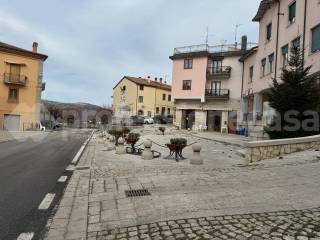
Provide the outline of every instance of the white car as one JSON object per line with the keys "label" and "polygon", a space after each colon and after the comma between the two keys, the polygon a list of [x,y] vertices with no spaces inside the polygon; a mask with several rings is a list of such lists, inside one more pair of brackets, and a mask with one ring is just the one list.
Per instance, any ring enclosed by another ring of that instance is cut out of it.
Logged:
{"label": "white car", "polygon": [[147,118],[144,118],[144,124],[153,124],[154,122],[153,118],[149,117],[145,117]]}

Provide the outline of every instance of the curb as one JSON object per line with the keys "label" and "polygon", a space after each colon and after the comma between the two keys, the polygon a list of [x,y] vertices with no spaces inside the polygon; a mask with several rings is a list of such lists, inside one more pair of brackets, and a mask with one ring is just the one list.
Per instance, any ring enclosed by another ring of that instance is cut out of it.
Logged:
{"label": "curb", "polygon": [[77,164],[79,161],[84,151],[91,139],[94,133],[94,131],[92,131],[92,132],[88,138],[83,144],[71,162],[72,165],[77,165]]}

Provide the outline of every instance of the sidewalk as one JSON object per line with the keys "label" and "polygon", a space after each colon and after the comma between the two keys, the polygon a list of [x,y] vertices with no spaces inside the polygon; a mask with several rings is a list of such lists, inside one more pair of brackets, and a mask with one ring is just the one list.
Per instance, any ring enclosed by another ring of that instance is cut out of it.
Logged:
{"label": "sidewalk", "polygon": [[[106,152],[103,144],[98,144],[97,139],[92,139],[82,157],[73,175],[67,187],[63,198],[53,219],[46,239],[52,240],[67,239],[212,239],[247,239],[253,236],[261,236],[256,239],[270,239],[271,234],[282,236],[291,236],[292,232],[302,236],[305,223],[314,227],[309,231],[316,237],[320,237],[320,215],[319,204],[320,194],[318,190],[320,163],[317,152],[311,151],[289,155],[282,160],[274,159],[264,162],[257,166],[241,167],[243,159],[235,153],[239,147],[188,136],[188,142],[199,141],[203,149],[204,165],[192,167],[187,160],[177,162],[163,159],[167,154],[167,150],[156,146],[152,146],[163,153],[162,158],[149,161],[142,160],[139,156],[127,155],[116,155],[114,151]],[[151,195],[138,197],[126,197],[125,190],[148,189]],[[142,138],[150,138],[161,145],[168,141],[171,136],[146,135]],[[192,153],[189,146],[185,151],[185,156],[190,157]],[[296,221],[296,225],[289,229],[291,221]],[[284,231],[280,226],[288,224]]]}

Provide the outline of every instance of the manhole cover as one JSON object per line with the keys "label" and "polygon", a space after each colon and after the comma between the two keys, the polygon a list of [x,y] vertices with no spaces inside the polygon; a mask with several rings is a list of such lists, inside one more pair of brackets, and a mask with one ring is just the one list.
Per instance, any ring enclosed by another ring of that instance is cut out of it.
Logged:
{"label": "manhole cover", "polygon": [[136,190],[126,190],[125,193],[127,197],[133,197],[146,196],[151,195],[149,191],[147,190],[149,189],[140,189]]}

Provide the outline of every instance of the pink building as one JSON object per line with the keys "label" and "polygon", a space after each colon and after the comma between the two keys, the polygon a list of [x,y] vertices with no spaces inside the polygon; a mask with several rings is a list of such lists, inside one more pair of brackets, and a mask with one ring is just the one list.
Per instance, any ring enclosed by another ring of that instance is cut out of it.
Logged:
{"label": "pink building", "polygon": [[250,53],[247,49],[247,37],[243,35],[241,44],[225,45],[211,47],[206,44],[202,45],[182,47],[175,48],[174,53],[170,58],[173,62],[172,96],[176,107],[175,124],[184,129],[193,128],[195,129],[205,127],[212,131],[225,132],[236,132],[240,108],[240,103],[241,97],[243,65],[239,60],[243,55]]}
{"label": "pink building", "polygon": [[245,55],[241,59],[244,71],[243,78],[243,86],[240,121],[242,126],[246,128],[251,136],[263,137],[263,127],[272,119],[272,109],[270,109],[267,98],[265,94],[269,88],[273,78],[280,79],[282,68],[286,66],[289,56],[291,47],[295,45],[300,46],[303,52],[305,66],[312,66],[311,73],[320,76],[320,4],[319,0],[262,0],[257,13],[252,21],[259,22],[259,43],[257,48],[253,48]]}

